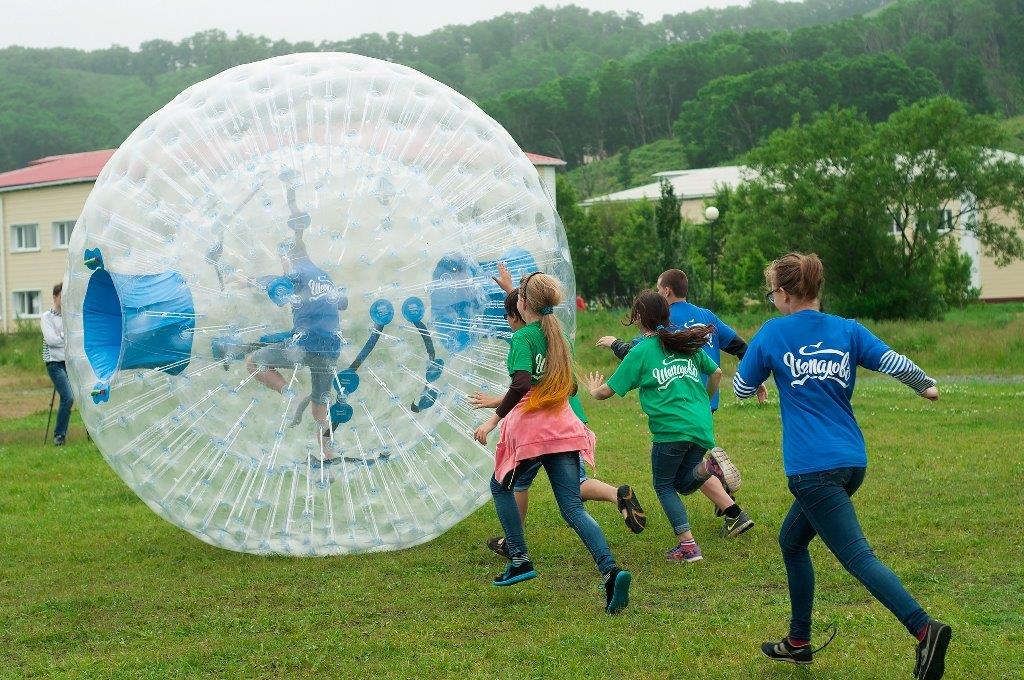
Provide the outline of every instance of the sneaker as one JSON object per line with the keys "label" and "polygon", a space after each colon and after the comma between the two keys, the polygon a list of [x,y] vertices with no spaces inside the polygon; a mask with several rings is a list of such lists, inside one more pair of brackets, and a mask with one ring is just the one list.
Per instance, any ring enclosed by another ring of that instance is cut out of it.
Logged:
{"label": "sneaker", "polygon": [[606,605],[605,612],[611,615],[617,614],[623,610],[628,604],[629,598],[629,590],[631,583],[631,574],[627,571],[614,567],[607,575],[604,583],[606,598]]}
{"label": "sneaker", "polygon": [[788,637],[778,642],[766,642],[762,644],[761,649],[764,655],[773,660],[787,662],[802,665],[808,665],[813,663],[813,651],[810,645],[796,646],[790,645]]}
{"label": "sneaker", "polygon": [[646,525],[646,515],[642,507],[637,499],[633,490],[629,485],[622,485],[617,490],[617,506],[624,519],[626,526],[635,534],[641,533],[644,529]]}
{"label": "sneaker", "polygon": [[697,543],[687,544],[680,543],[666,552],[666,559],[671,562],[694,562],[702,560],[702,553]]}
{"label": "sneaker", "polygon": [[716,447],[709,450],[705,463],[708,472],[713,476],[717,477],[722,483],[727,493],[732,496],[738,491],[741,485],[741,476],[739,471],[731,461],[727,453],[721,447]]}
{"label": "sneaker", "polygon": [[53,444],[55,446],[64,446],[66,441],[64,436],[59,435],[54,437]]}
{"label": "sneaker", "polygon": [[500,587],[513,585],[528,580],[535,578],[537,575],[531,560],[526,560],[517,565],[510,559],[504,572],[493,579],[492,585]]}
{"label": "sneaker", "polygon": [[509,555],[505,538],[500,536],[496,536],[489,539],[486,544],[488,548],[498,555],[506,559],[511,559]]}
{"label": "sneaker", "polygon": [[738,516],[734,518],[724,517],[723,524],[719,534],[723,537],[730,538],[738,536],[754,526],[754,521],[748,516],[746,512],[741,510]]}
{"label": "sneaker", "polygon": [[927,624],[925,637],[918,644],[916,650],[916,662],[914,676],[920,680],[937,680],[944,675],[944,660],[951,637],[951,626],[933,619]]}
{"label": "sneaker", "polygon": [[823,650],[835,639],[838,631],[834,625],[830,625],[831,635],[825,643],[816,649],[812,649],[809,643],[801,646],[791,645],[787,636],[778,642],[766,642],[762,644],[761,649],[764,655],[773,660],[787,662],[802,665],[808,665],[812,663],[814,654]]}

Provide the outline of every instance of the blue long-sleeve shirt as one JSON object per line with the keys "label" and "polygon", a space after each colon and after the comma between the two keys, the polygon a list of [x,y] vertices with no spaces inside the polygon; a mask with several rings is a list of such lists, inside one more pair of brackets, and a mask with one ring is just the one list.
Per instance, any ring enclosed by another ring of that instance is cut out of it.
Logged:
{"label": "blue long-sleeve shirt", "polygon": [[859,322],[811,310],[803,310],[765,323],[751,341],[734,377],[733,388],[739,398],[754,396],[757,387],[772,375],[778,390],[781,410],[783,462],[787,476],[844,467],[865,467],[867,463],[865,442],[850,403],[856,379],[857,366],[891,375],[920,394],[936,383],[909,359],[892,350]]}

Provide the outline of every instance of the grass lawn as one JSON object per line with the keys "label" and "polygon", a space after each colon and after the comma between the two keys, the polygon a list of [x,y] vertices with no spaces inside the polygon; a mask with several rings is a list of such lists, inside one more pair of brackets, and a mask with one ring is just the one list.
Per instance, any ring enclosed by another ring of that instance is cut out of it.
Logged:
{"label": "grass lawn", "polygon": [[[341,558],[303,559],[253,557],[209,547],[155,516],[107,467],[76,421],[65,450],[40,445],[46,410],[0,422],[0,676],[252,677],[339,676],[501,678],[911,678],[913,642],[898,623],[816,543],[812,546],[817,572],[816,630],[835,622],[840,635],[809,669],[770,664],[757,649],[762,640],[785,633],[789,604],[775,535],[790,501],[781,469],[777,404],[738,403],[729,397],[716,417],[717,437],[745,472],[740,500],[759,524],[747,534],[730,542],[716,536],[718,521],[702,496],[686,500],[706,560],[692,565],[668,565],[662,555],[674,538],[650,488],[648,436],[635,399],[585,403],[598,436],[599,478],[635,485],[651,519],[640,536],[630,535],[611,506],[590,504],[620,563],[635,573],[631,605],[620,617],[604,616],[597,572],[581,543],[559,518],[547,482],[536,483],[526,529],[540,578],[513,588],[493,589],[488,580],[504,566],[482,544],[500,530],[490,504],[431,543],[401,552]],[[1024,384],[1018,347],[1009,369],[984,354],[1021,341],[1022,311],[1006,306],[1003,319],[987,307],[940,324],[889,325],[879,331],[937,375],[956,376],[941,381],[942,399],[934,405],[917,398],[894,380],[862,376],[855,404],[868,442],[871,468],[857,499],[860,516],[871,544],[929,611],[955,627],[947,678],[1019,678],[1024,664],[1024,507],[1018,481],[1024,476]],[[580,357],[584,367],[611,363],[585,346],[595,335],[618,332],[611,313],[581,319]],[[9,363],[0,370],[6,386],[26,377],[25,368]],[[735,322],[748,337],[757,320]],[[988,351],[970,340],[980,340],[996,336]]]}

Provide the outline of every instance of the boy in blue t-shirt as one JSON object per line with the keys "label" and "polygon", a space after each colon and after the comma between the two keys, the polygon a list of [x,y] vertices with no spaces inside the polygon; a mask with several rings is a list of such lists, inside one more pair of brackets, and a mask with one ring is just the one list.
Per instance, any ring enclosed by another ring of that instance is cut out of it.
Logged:
{"label": "boy in blue t-shirt", "polygon": [[931,618],[906,590],[896,575],[875,556],[861,530],[851,498],[864,480],[867,462],[864,439],[850,404],[858,366],[892,375],[924,398],[934,401],[939,397],[935,382],[909,359],[895,352],[858,322],[820,312],[819,293],[824,276],[821,262],[815,254],[791,253],[773,262],[765,272],[769,290],[767,297],[784,316],[767,321],[755,335],[733,378],[734,391],[739,398],[754,396],[756,388],[773,374],[778,389],[781,412],[783,464],[794,502],[781,527],[779,540],[787,573],[792,612],[788,636],[777,642],[765,642],[761,649],[770,659],[811,664],[813,652],[810,645],[814,571],[807,545],[818,535],[843,566],[892,612],[919,642],[914,676],[920,680],[935,680],[943,675],[945,653],[952,633],[949,626]]}
{"label": "boy in blue t-shirt", "polygon": [[[687,301],[688,289],[688,280],[684,271],[677,269],[670,269],[660,275],[657,282],[657,291],[669,302],[669,320],[672,327],[683,329],[699,326],[712,326],[716,331],[709,338],[704,350],[716,365],[720,365],[722,351],[742,359],[747,349],[747,343],[727,324],[715,315],[711,310],[697,306]],[[640,338],[627,343],[612,336],[606,336],[599,339],[598,345],[610,348],[620,361]],[[717,390],[711,399],[711,408],[714,413],[719,407],[720,394]],[[758,396],[759,401],[763,402],[767,393],[761,386]]]}

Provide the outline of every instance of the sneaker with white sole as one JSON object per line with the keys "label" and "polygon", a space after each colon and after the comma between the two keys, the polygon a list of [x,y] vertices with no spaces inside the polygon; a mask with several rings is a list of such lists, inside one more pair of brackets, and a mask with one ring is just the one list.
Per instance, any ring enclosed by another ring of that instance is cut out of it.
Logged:
{"label": "sneaker with white sole", "polygon": [[916,647],[916,662],[914,676],[920,680],[938,680],[944,675],[944,662],[949,642],[951,638],[951,626],[935,620],[930,620],[924,637]]}
{"label": "sneaker with white sole", "polygon": [[732,496],[739,490],[742,480],[739,470],[732,462],[725,450],[719,447],[714,447],[709,451],[705,460],[706,469],[713,476],[717,477],[722,483],[727,493]]}
{"label": "sneaker with white sole", "polygon": [[666,559],[671,562],[681,563],[686,562],[694,562],[702,560],[702,553],[700,547],[694,542],[690,543],[680,543],[666,551]]}
{"label": "sneaker with white sole", "polygon": [[745,532],[754,526],[754,521],[748,516],[746,512],[741,510],[738,516],[734,518],[724,517],[720,535],[726,538],[733,538]]}

